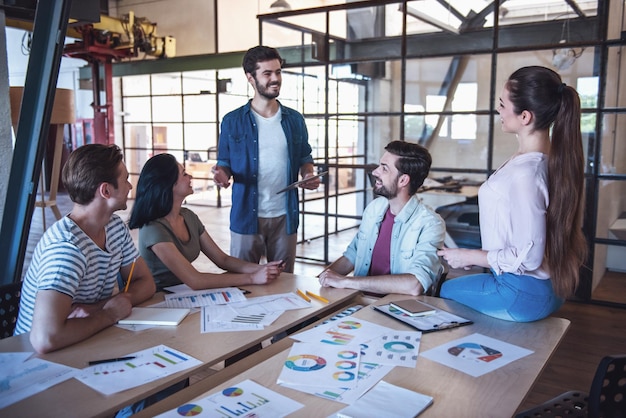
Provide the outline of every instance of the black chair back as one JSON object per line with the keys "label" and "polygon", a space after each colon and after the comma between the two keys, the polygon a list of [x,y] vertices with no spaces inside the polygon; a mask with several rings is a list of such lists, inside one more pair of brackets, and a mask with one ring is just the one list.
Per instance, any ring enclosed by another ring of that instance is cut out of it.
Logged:
{"label": "black chair back", "polygon": [[21,294],[22,282],[0,286],[0,339],[12,336],[14,331],[17,320]]}
{"label": "black chair back", "polygon": [[626,355],[608,355],[603,358],[599,364],[589,392],[589,397],[588,411],[589,417],[618,418],[626,418]]}

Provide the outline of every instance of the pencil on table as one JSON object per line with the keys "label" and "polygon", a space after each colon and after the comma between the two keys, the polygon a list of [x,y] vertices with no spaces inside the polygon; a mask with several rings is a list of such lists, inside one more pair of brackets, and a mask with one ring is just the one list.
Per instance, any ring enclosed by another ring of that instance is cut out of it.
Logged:
{"label": "pencil on table", "polygon": [[325,298],[321,296],[311,292],[307,290],[306,293],[307,295],[324,303],[329,303],[329,301]]}
{"label": "pencil on table", "polygon": [[128,277],[126,283],[125,287],[124,292],[127,292],[130,284],[135,266],[136,261],[136,257],[133,261]]}
{"label": "pencil on table", "polygon": [[300,289],[297,289],[297,294],[301,297],[308,302],[311,302],[311,299],[304,294]]}

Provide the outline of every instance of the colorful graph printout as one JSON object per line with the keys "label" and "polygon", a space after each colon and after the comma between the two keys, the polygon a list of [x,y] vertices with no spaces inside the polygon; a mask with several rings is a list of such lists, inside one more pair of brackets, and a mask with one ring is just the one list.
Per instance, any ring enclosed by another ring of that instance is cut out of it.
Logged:
{"label": "colorful graph printout", "polygon": [[388,365],[414,368],[416,365],[421,339],[422,333],[418,331],[393,331],[395,332],[382,335],[362,345],[362,360]]}
{"label": "colorful graph printout", "polygon": [[200,418],[208,417],[217,418],[234,418],[238,417],[245,418],[270,418],[283,417],[301,409],[303,405],[256,383],[250,380],[246,380],[236,385],[219,391],[205,398],[183,405],[159,415],[160,418],[187,417],[193,416]]}
{"label": "colorful graph printout", "polygon": [[242,290],[237,288],[221,288],[219,289],[215,289],[176,293],[172,294],[166,294],[165,297],[166,306],[170,308],[190,308],[223,304],[243,301],[247,300]]}
{"label": "colorful graph printout", "polygon": [[316,386],[294,385],[284,383],[281,385],[287,387],[326,399],[347,404],[352,404],[384,377],[387,373],[393,369],[393,366],[372,363],[361,360],[359,364],[359,368],[357,386],[353,388],[325,388]]}
{"label": "colorful graph printout", "polygon": [[353,388],[357,385],[360,357],[360,349],[358,345],[340,346],[323,344],[301,343],[294,343],[285,361],[277,382],[281,384],[285,383],[295,385],[313,385],[326,388]]}
{"label": "colorful graph printout", "polygon": [[191,367],[202,364],[199,360],[164,345],[160,345],[152,348],[129,354],[136,357],[129,361],[99,364],[84,369],[75,377],[85,384],[106,395],[122,391],[147,383]]}
{"label": "colorful graph printout", "polygon": [[361,344],[381,335],[394,332],[393,329],[363,320],[351,317],[348,317],[317,326],[308,330],[291,336],[292,338],[302,342],[316,343],[320,342],[331,345]]}
{"label": "colorful graph printout", "polygon": [[471,335],[455,340],[449,342],[422,353],[421,355],[432,360],[443,364],[475,377],[477,377],[502,367],[516,360],[533,353],[533,351],[476,333]]}

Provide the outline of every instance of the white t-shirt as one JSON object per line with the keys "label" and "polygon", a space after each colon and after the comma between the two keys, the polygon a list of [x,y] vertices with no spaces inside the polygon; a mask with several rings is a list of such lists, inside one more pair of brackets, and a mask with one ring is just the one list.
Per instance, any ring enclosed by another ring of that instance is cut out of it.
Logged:
{"label": "white t-shirt", "polygon": [[278,112],[270,118],[265,118],[253,111],[257,123],[258,131],[259,158],[258,179],[259,201],[258,205],[259,217],[268,218],[277,217],[286,214],[286,193],[277,194],[275,193],[288,185],[288,155],[287,140],[281,125],[281,112],[280,107]]}

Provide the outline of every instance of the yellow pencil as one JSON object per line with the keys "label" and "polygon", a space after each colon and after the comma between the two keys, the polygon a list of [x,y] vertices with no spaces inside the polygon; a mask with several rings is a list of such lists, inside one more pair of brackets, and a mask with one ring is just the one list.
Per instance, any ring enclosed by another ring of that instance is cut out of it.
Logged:
{"label": "yellow pencil", "polygon": [[128,277],[126,283],[125,287],[124,292],[127,292],[129,287],[130,281],[131,281],[134,269],[135,268],[136,258],[135,258],[132,264],[130,272]]}
{"label": "yellow pencil", "polygon": [[307,290],[306,293],[307,295],[324,303],[329,303],[329,301],[325,298],[319,295],[313,293]]}
{"label": "yellow pencil", "polygon": [[301,297],[308,302],[311,302],[311,299],[304,294],[300,289],[297,289],[297,294]]}

